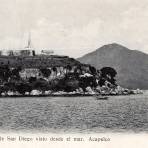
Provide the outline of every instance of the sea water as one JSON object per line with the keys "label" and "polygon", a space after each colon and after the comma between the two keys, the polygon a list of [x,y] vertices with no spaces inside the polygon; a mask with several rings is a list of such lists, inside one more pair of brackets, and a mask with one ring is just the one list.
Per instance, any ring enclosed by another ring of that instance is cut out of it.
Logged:
{"label": "sea water", "polygon": [[140,94],[142,95],[118,96],[109,96],[108,100],[98,100],[94,97],[40,97],[34,98],[36,97],[4,98],[0,98],[0,130],[5,132],[10,131],[18,132],[19,131],[34,132],[32,131],[45,132],[65,132],[69,133],[73,132],[77,133],[92,132],[98,133],[103,132],[148,132],[148,94]]}

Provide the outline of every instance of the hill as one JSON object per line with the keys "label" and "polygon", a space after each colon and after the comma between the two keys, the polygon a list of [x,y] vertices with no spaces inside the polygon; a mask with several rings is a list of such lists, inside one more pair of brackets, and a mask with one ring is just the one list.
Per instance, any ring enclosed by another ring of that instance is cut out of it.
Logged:
{"label": "hill", "polygon": [[45,56],[39,55],[37,56],[0,56],[0,66],[6,65],[10,65],[8,66],[11,67],[15,68],[21,66],[23,68],[40,68],[51,67],[55,67],[64,66],[62,67],[69,65],[73,66],[74,65],[83,65],[80,62],[74,59],[67,56],[63,56],[53,55]]}
{"label": "hill", "polygon": [[101,69],[103,67],[113,67],[117,72],[117,80],[118,84],[124,87],[128,88],[132,88],[136,89],[137,88],[144,89],[148,89],[148,54],[146,54],[142,52],[134,50],[131,50],[121,45],[115,43],[111,44],[105,45],[95,51],[85,55],[82,57],[78,58],[79,61],[86,64],[90,64],[97,68],[97,69]]}

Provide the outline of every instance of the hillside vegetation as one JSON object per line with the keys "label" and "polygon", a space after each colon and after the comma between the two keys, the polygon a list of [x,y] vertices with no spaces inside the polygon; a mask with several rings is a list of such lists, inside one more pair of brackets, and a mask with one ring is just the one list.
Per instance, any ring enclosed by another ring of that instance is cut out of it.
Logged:
{"label": "hillside vegetation", "polygon": [[72,58],[70,58],[66,56],[59,56],[53,55],[47,56],[43,55],[45,56],[40,55],[42,56],[0,56],[0,66],[6,65],[10,65],[8,66],[11,67],[16,68],[21,66],[23,68],[38,68],[47,67],[62,66],[73,65],[71,66],[76,65],[82,65],[81,63],[76,60]]}
{"label": "hillside vegetation", "polygon": [[90,64],[95,67],[95,68],[100,69],[103,67],[111,67],[117,70],[117,80],[118,84],[122,86],[122,87],[135,89],[137,88],[144,89],[148,89],[148,55],[139,51],[134,50],[130,50],[127,48],[121,45],[113,43],[114,44],[104,45],[103,47],[99,48],[95,51],[85,55],[82,57],[78,58],[79,61],[86,64]]}
{"label": "hillside vegetation", "polygon": [[[53,93],[64,94],[68,92],[74,94],[93,94],[97,93],[106,94],[119,94],[117,91],[117,87],[116,78],[115,78],[117,74],[116,70],[110,67],[103,67],[102,69],[98,69],[88,64],[83,64],[72,58],[60,56],[42,56],[26,57],[18,56],[20,57],[10,56],[4,56],[0,58],[1,61],[0,66],[0,95],[6,96],[9,95],[35,95],[33,94],[42,95],[49,94]],[[126,89],[126,94],[128,93]]]}

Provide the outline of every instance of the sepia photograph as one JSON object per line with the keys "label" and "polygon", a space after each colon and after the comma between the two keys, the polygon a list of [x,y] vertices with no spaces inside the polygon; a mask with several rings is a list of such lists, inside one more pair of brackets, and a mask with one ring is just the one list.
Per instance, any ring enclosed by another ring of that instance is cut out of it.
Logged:
{"label": "sepia photograph", "polygon": [[[126,0],[122,1],[116,0],[22,0],[0,0],[0,134],[6,134],[13,133],[34,134],[37,136],[41,134],[74,135],[80,134],[89,136],[89,141],[110,141],[110,137],[105,137],[106,134],[136,135],[142,137],[140,135],[148,133],[148,39],[148,0]],[[101,140],[92,135],[98,135],[103,133],[104,137]],[[73,141],[84,141],[84,138],[74,138]],[[16,141],[11,137],[7,136],[7,141]],[[23,134],[18,140],[23,141]],[[64,138],[60,137],[55,140],[59,141]],[[3,138],[0,135],[0,145]],[[50,141],[54,140],[53,136]]]}

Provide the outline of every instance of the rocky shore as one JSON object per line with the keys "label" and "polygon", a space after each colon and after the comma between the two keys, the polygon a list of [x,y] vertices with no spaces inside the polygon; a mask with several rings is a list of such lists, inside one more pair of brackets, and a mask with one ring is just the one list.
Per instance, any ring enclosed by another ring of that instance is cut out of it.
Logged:
{"label": "rocky shore", "polygon": [[96,90],[93,90],[89,87],[88,87],[86,92],[83,92],[83,90],[81,88],[76,90],[76,91],[69,92],[59,91],[55,92],[49,91],[45,91],[44,93],[38,90],[33,90],[29,93],[30,92],[27,92],[24,94],[23,95],[17,92],[8,91],[8,92],[3,93],[2,92],[0,97],[46,97],[50,96],[55,97],[53,96],[57,97],[61,96],[62,97],[71,97],[88,96],[100,95],[103,96],[111,96],[116,95],[114,96],[123,95],[130,95],[143,94],[143,91],[139,89],[133,90],[125,89],[119,86],[115,89],[109,89],[109,87],[107,92],[107,90],[104,90],[108,88],[102,87],[104,88],[96,88]]}

